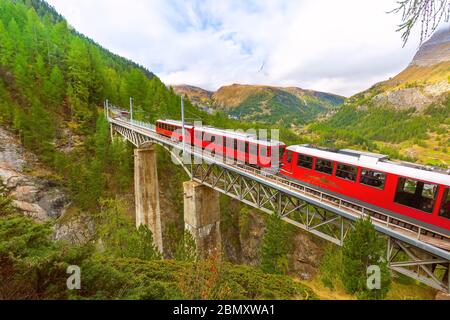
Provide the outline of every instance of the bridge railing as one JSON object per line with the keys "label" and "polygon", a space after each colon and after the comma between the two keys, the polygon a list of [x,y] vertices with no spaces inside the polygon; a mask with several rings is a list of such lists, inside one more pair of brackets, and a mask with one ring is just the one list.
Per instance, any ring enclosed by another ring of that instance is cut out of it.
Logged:
{"label": "bridge railing", "polygon": [[128,122],[135,125],[152,130],[152,131],[156,131],[156,126],[150,123],[142,121],[136,120],[130,120],[126,121]]}

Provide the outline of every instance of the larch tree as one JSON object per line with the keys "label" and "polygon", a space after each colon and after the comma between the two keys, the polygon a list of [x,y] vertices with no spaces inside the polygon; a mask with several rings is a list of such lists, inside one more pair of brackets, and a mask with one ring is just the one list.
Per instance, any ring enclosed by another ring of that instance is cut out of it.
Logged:
{"label": "larch tree", "polygon": [[448,22],[450,17],[450,0],[402,0],[397,1],[398,7],[390,12],[402,14],[402,21],[397,30],[403,32],[402,37],[404,44],[406,44],[414,27],[419,24],[421,29],[420,44],[421,44],[431,35],[432,35],[442,22]]}
{"label": "larch tree", "polygon": [[89,105],[91,81],[91,62],[87,47],[83,41],[78,38],[74,38],[71,42],[67,57],[69,89],[68,94],[70,103],[72,120],[79,121],[83,127],[92,118],[92,112]]}

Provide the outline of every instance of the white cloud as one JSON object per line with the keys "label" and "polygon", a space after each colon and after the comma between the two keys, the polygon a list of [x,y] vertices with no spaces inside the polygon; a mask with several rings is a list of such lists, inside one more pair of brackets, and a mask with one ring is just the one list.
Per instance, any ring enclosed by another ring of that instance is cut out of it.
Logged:
{"label": "white cloud", "polygon": [[296,86],[346,95],[354,94],[399,72],[409,64],[417,49],[419,36],[415,33],[408,45],[403,49],[400,34],[395,32],[400,16],[385,13],[396,6],[396,0],[305,0],[277,1],[273,0],[233,1],[131,0],[48,0],[75,28],[114,52],[136,61],[152,70],[167,84],[185,83],[213,90],[223,85],[234,83],[264,84],[282,86]]}

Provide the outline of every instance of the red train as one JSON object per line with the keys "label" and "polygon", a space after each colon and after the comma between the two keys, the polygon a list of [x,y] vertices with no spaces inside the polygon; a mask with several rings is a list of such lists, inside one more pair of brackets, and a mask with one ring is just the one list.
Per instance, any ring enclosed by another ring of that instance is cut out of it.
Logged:
{"label": "red train", "polygon": [[[432,169],[409,163],[389,161],[388,156],[351,150],[331,150],[305,145],[286,147],[284,143],[276,141],[263,141],[252,135],[239,134],[209,127],[195,127],[186,125],[186,142],[204,150],[263,168],[277,168],[277,173],[304,186],[312,186],[325,192],[368,208],[409,222],[440,233],[450,236],[450,175],[448,171]],[[181,122],[168,120],[164,121],[160,120],[157,124],[157,133],[182,141]],[[279,155],[281,161],[277,160]]]}
{"label": "red train", "polygon": [[[279,159],[281,159],[286,147],[284,143],[277,141],[258,140],[257,136],[243,133],[239,133],[210,127],[194,127],[190,125],[185,125],[186,139],[186,143],[196,147],[211,155],[217,155],[226,157],[230,159],[263,168],[277,168],[280,166]],[[172,139],[182,141],[182,125],[180,121],[164,120],[159,120],[156,124],[156,129],[157,133],[172,138]]]}
{"label": "red train", "polygon": [[[172,120],[158,120],[156,124],[156,131],[158,134],[170,137],[175,141],[178,140],[181,142],[183,138],[182,133],[182,126],[181,122]],[[186,143],[192,145],[194,132],[194,127],[190,125],[185,125],[186,137]]]}
{"label": "red train", "polygon": [[288,147],[282,163],[281,174],[302,184],[313,186],[327,192],[369,208],[410,222],[427,228],[443,234],[450,235],[450,176],[448,172],[433,170],[428,170],[424,167],[409,163],[389,161],[387,156],[376,154],[351,150],[328,150],[305,145]]}

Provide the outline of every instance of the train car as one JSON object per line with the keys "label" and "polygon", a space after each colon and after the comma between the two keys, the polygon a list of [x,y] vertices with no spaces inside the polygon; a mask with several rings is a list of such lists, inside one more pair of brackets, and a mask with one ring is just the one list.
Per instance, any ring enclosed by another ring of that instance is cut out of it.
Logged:
{"label": "train car", "polygon": [[281,157],[286,147],[284,143],[277,141],[269,141],[259,140],[256,135],[252,135],[243,133],[239,133],[210,127],[196,127],[194,130],[194,146],[205,151],[213,155],[218,155],[261,168],[270,168],[279,167]]}
{"label": "train car", "polygon": [[371,153],[348,150],[339,150],[323,149],[308,145],[301,145],[288,147],[282,161],[280,174],[302,185],[309,186],[343,199],[408,222],[446,235],[450,235],[450,172],[443,170],[434,169],[409,163],[390,161],[387,156]]}
{"label": "train car", "polygon": [[[156,132],[161,135],[172,138],[174,141],[178,141],[183,142],[182,127],[182,122],[173,120],[158,120],[156,123]],[[193,146],[194,129],[193,125],[185,125],[186,137],[186,143]]]}

